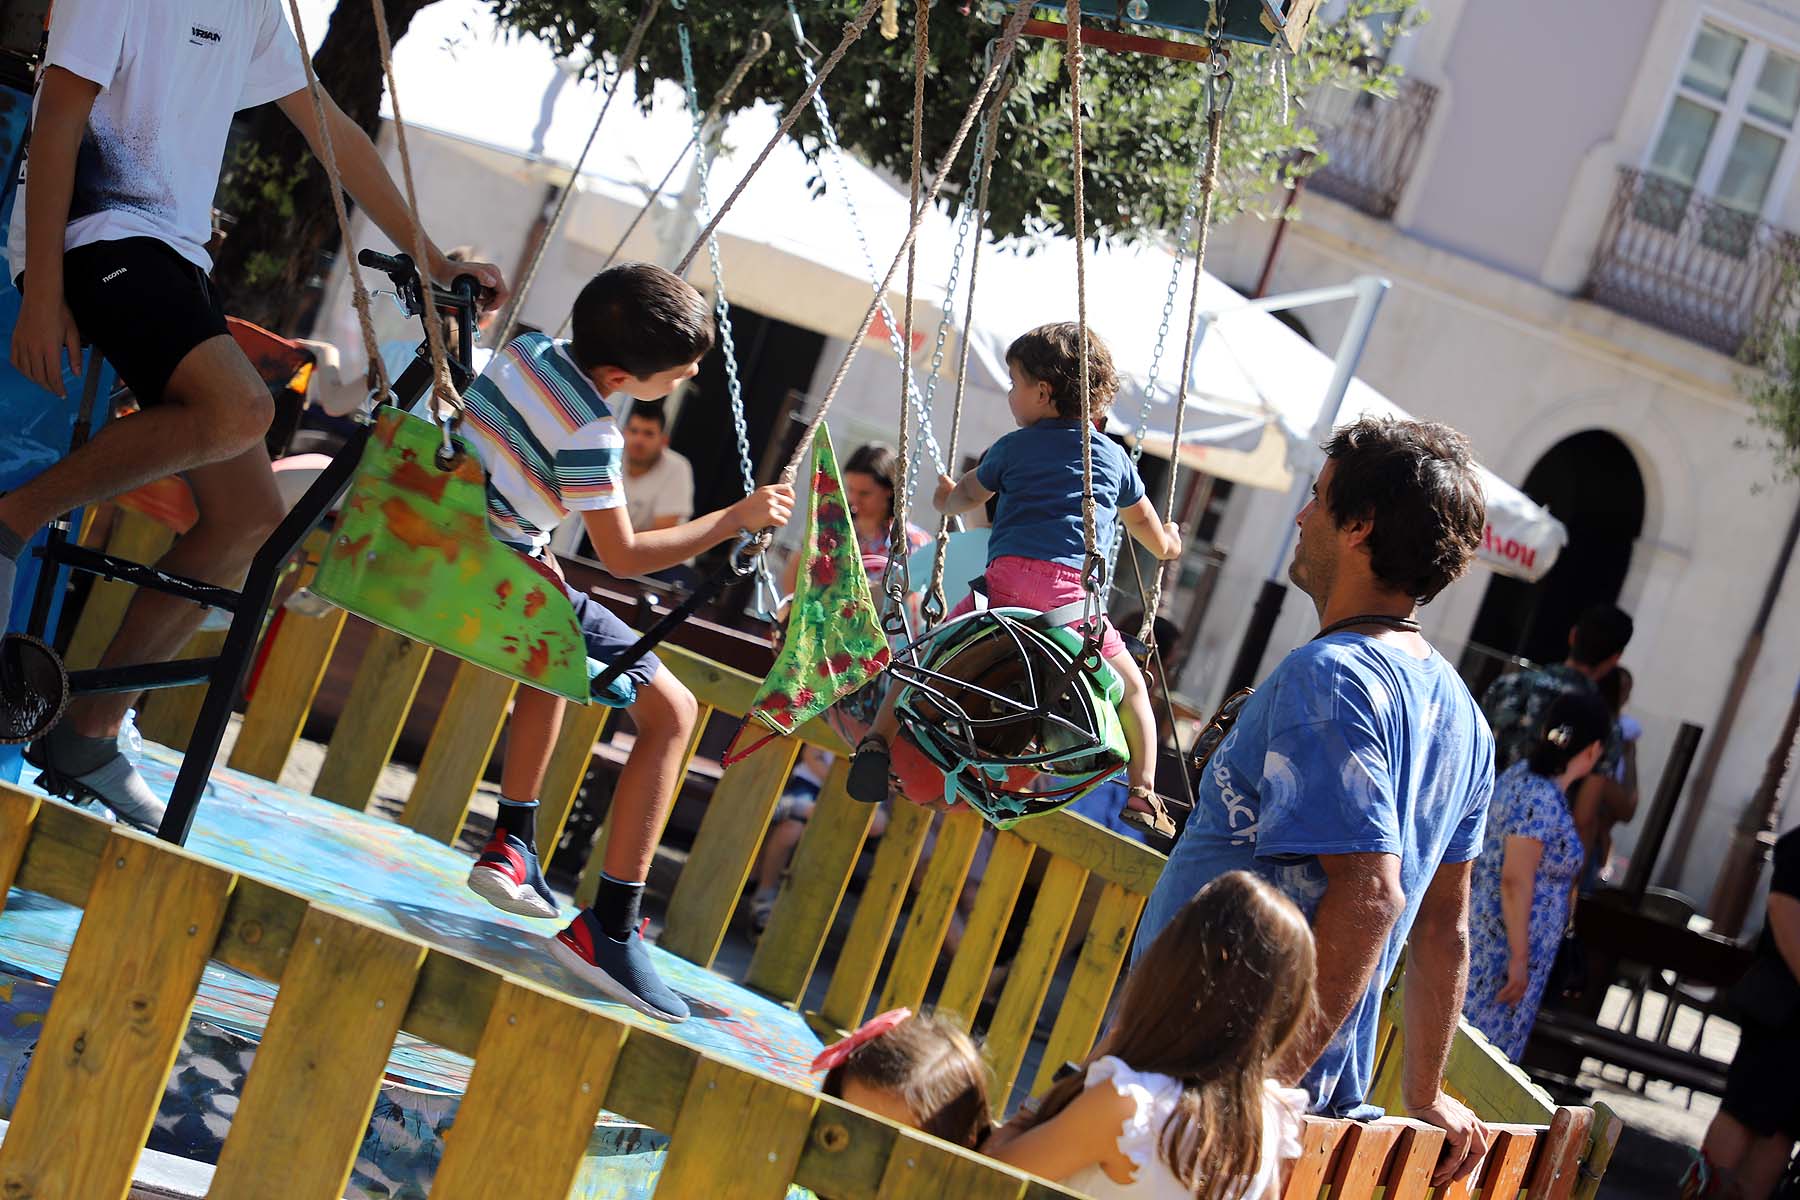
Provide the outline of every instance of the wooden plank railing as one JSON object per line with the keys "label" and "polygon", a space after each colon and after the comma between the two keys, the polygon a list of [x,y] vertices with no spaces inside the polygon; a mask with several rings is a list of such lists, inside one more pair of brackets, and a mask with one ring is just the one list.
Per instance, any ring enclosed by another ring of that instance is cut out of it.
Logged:
{"label": "wooden plank railing", "polygon": [[[1024,1065],[1054,976],[1067,952],[1076,960],[1029,1090],[1042,1091],[1057,1065],[1089,1054],[1121,972],[1141,913],[1165,861],[1162,855],[1067,812],[1051,813],[995,835],[954,953],[945,947],[984,827],[971,813],[938,820],[928,811],[902,803],[895,808],[832,964],[822,1003],[807,1016],[828,1040],[862,1020],[878,994],[883,1005],[929,1006],[968,1029],[993,987],[999,949],[1029,885],[1035,884],[1019,938],[983,1032],[1003,1103]],[[818,719],[729,769],[716,788],[667,911],[661,945],[702,965],[712,965],[759,853],[765,828],[803,741],[844,757],[850,749],[828,725]],[[842,758],[826,782],[742,983],[792,1008],[802,1006],[868,837],[873,809],[847,797]],[[463,663],[441,711],[403,822],[439,840],[453,841],[504,722],[513,684]],[[465,1053],[474,1053],[501,983],[498,973],[432,949],[425,957],[406,1029]],[[607,1084],[606,1107],[664,1130],[677,1126],[697,1054],[674,1039],[633,1030]],[[1465,1027],[1456,1037],[1446,1085],[1486,1119],[1552,1130],[1559,1110],[1512,1065]],[[331,798],[357,807],[390,754],[407,708],[395,700],[365,725],[339,721],[320,778],[351,780]],[[545,794],[545,845],[564,822],[607,717],[601,710],[572,708],[563,725]],[[1383,1181],[1430,1137],[1418,1131],[1372,1134],[1349,1130],[1317,1135],[1323,1169]],[[695,693],[703,712],[739,716],[748,709],[759,680],[673,645],[658,650],[666,667]],[[275,730],[300,729],[312,697],[306,688],[260,687],[245,719]],[[1372,1098],[1397,1096],[1402,1047],[1397,1027],[1384,1023]],[[396,686],[416,690],[422,662],[378,638],[366,653],[380,658],[358,681],[399,658]],[[1618,1123],[1607,1114],[1586,1125],[1578,1161],[1603,1168]],[[280,961],[221,942],[221,960],[261,962],[265,979],[279,976]],[[34,876],[60,885],[59,898],[84,900],[88,875],[76,887],[45,866]],[[859,1180],[878,1179],[886,1157],[857,1152]],[[283,623],[267,661],[275,663],[287,637],[306,638],[308,629]],[[857,1127],[886,1153],[895,1141],[859,1116]],[[800,1182],[825,1152],[814,1144],[797,1159]],[[297,929],[304,903],[288,896],[281,918]],[[253,884],[247,895],[273,905],[276,890]],[[607,832],[604,826],[588,863],[597,872]],[[641,1084],[652,1094],[626,1101],[620,1090]],[[1397,987],[1384,1011],[1398,1012]],[[732,1083],[741,1102],[750,1083]],[[682,762],[689,771],[699,736]],[[1088,918],[1073,947],[1078,915]],[[935,844],[921,865],[936,820]]]}
{"label": "wooden plank railing", "polygon": [[601,1107],[672,1135],[663,1194],[780,1198],[791,1181],[827,1197],[941,1197],[946,1174],[980,1181],[978,1194],[1023,1199],[1072,1194],[796,1085],[707,1055],[655,1026],[584,1005],[466,958],[312,904],[298,895],[7,785],[0,785],[0,892],[15,884],[86,910],[0,1151],[0,1192],[66,1200],[123,1197],[166,1083],[206,962],[212,959],[278,985],[275,1006],[226,1138],[212,1197],[260,1197],[277,1178],[286,1197],[341,1197],[398,1030],[474,1058],[473,1071],[433,1184],[433,1197],[566,1196]]}

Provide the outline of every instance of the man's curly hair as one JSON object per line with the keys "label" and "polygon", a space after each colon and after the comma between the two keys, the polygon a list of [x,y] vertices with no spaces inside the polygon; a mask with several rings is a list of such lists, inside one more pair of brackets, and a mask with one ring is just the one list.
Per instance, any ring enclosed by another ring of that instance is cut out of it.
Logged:
{"label": "man's curly hair", "polygon": [[[1006,359],[1034,381],[1048,384],[1058,417],[1078,420],[1081,416],[1081,374],[1079,325],[1074,322],[1059,322],[1040,326],[1018,337],[1007,349]],[[1091,326],[1088,331],[1088,365],[1091,415],[1097,419],[1110,409],[1119,386],[1119,379],[1108,348]]]}
{"label": "man's curly hair", "polygon": [[1486,524],[1485,502],[1468,438],[1447,424],[1367,417],[1337,430],[1324,448],[1335,468],[1325,499],[1335,525],[1368,518],[1374,525],[1368,541],[1372,571],[1382,583],[1425,604],[1464,573],[1480,545]]}

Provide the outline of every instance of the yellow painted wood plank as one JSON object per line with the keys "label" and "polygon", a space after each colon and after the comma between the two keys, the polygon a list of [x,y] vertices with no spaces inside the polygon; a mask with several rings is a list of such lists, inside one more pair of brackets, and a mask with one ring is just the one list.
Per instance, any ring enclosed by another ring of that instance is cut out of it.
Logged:
{"label": "yellow painted wood plank", "polygon": [[1487,1122],[1548,1125],[1556,1108],[1548,1095],[1465,1021],[1459,1021],[1445,1068],[1445,1089],[1470,1107],[1478,1117]]}
{"label": "yellow painted wood plank", "polygon": [[707,808],[691,852],[673,891],[659,945],[701,966],[710,967],[734,913],[756,859],[775,806],[789,778],[801,744],[795,738],[779,738],[726,769]]}
{"label": "yellow painted wood plank", "polygon": [[[592,905],[597,894],[607,844],[611,833],[614,810],[609,802],[607,811],[579,876],[575,899],[577,905],[584,907]],[[676,791],[662,817],[656,836],[659,843],[672,816],[675,804],[679,799],[712,710],[703,703],[700,708],[693,733],[683,755],[677,775]]]}
{"label": "yellow painted wood plank", "polygon": [[654,1194],[664,1200],[691,1200],[708,1197],[784,1200],[809,1134],[817,1096],[711,1058],[701,1058],[691,1077],[671,1136],[669,1152]]}
{"label": "yellow painted wood plank", "polygon": [[[204,683],[178,688],[158,689],[145,694],[140,701],[135,723],[145,739],[179,751],[185,751],[207,689]],[[193,636],[177,658],[195,658],[216,656],[222,647],[226,634],[224,630],[203,630]]]}
{"label": "yellow painted wood plank", "polygon": [[863,847],[876,807],[850,798],[845,790],[849,766],[849,757],[837,758],[823,785],[819,800],[797,847],[767,927],[757,945],[746,976],[745,985],[786,1004],[796,1004],[805,993]]}
{"label": "yellow painted wood plank", "polygon": [[546,857],[558,843],[564,826],[592,763],[594,745],[615,710],[598,704],[564,705],[562,721],[540,794],[536,824],[538,844]]}
{"label": "yellow painted wood plank", "polygon": [[434,727],[413,788],[402,813],[401,822],[424,835],[447,844],[454,843],[464,823],[471,799],[495,747],[516,682],[466,662],[461,662]]}
{"label": "yellow painted wood plank", "polygon": [[1012,831],[1026,840],[1055,855],[1075,862],[1101,878],[1146,895],[1153,890],[1167,860],[1165,856],[1132,839],[1121,836],[1072,811],[1064,809],[1019,823]]}
{"label": "yellow painted wood plank", "polygon": [[6,897],[17,878],[41,803],[38,796],[10,786],[0,787],[0,909],[4,906]]}
{"label": "yellow painted wood plank", "polygon": [[1594,1106],[1594,1114],[1588,1147],[1583,1157],[1578,1181],[1571,1193],[1575,1200],[1595,1200],[1602,1180],[1611,1162],[1624,1129],[1624,1121],[1605,1103],[1599,1103]]}
{"label": "yellow painted wood plank", "polygon": [[[95,667],[117,631],[136,588],[123,582],[103,580],[96,577],[84,602],[63,657],[70,671]],[[174,542],[174,532],[148,516],[130,509],[116,508],[111,529],[105,545],[106,553],[135,562],[154,564]]]}
{"label": "yellow painted wood plank", "polygon": [[991,851],[973,909],[936,1003],[936,1015],[969,1031],[992,975],[1001,942],[1010,922],[1036,847],[1011,832],[998,832]]}
{"label": "yellow painted wood plank", "polygon": [[183,1035],[200,977],[221,925],[234,880],[230,872],[137,835],[115,832],[106,842],[98,873],[0,1151],[0,1194],[94,1200],[125,1196]]}
{"label": "yellow painted wood plank", "polygon": [[1063,948],[1088,875],[1087,870],[1069,859],[1053,858],[1047,864],[1020,946],[1012,961],[989,1031],[985,1048],[996,1083],[995,1096],[1005,1097],[1010,1093]]}
{"label": "yellow painted wood plank", "polygon": [[897,1141],[888,1159],[878,1194],[886,1200],[1021,1200],[1027,1189],[1028,1177],[988,1159],[958,1149],[940,1141],[924,1138],[908,1130]]}
{"label": "yellow painted wood plank", "polygon": [[931,811],[907,802],[894,803],[889,825],[883,836],[847,936],[831,974],[830,984],[819,1014],[828,1024],[841,1029],[854,1028],[862,1019],[933,815]]}
{"label": "yellow painted wood plank", "polygon": [[282,976],[268,1026],[253,1061],[208,1195],[214,1200],[255,1200],[268,1195],[271,1180],[281,1179],[284,1200],[337,1200],[342,1197],[366,1132],[391,1050],[427,950],[422,944],[326,909],[309,908]]}
{"label": "yellow painted wood plank", "polygon": [[254,695],[245,713],[228,765],[234,769],[272,781],[278,780],[303,728],[343,626],[346,614],[336,608],[320,617],[303,616],[292,610],[284,610],[256,681]]}
{"label": "yellow painted wood plank", "polygon": [[1049,1038],[1031,1091],[1038,1096],[1048,1089],[1055,1072],[1064,1061],[1083,1061],[1093,1047],[1147,898],[1110,882],[1104,885]]}
{"label": "yellow painted wood plank", "polygon": [[[668,643],[657,648],[657,654],[663,665],[693,693],[700,703],[724,713],[739,717],[746,713],[763,681],[756,676],[708,659],[690,650]],[[802,725],[793,736],[838,755],[850,754],[852,749],[822,715]]]}
{"label": "yellow painted wood plank", "polygon": [[883,1011],[898,1007],[920,1008],[986,824],[972,809],[961,808],[944,816],[921,881],[908,911],[907,925],[886,976],[879,1008]]}
{"label": "yellow painted wood plank", "polygon": [[375,795],[379,778],[391,757],[432,656],[432,648],[384,628],[374,625],[323,760],[312,794],[359,811],[366,810]]}
{"label": "yellow painted wood plank", "polygon": [[469,1086],[445,1141],[445,1151],[431,1188],[433,1200],[491,1200],[496,1197],[563,1197],[571,1188],[629,1029],[623,1022],[557,995],[510,978],[501,985],[483,1032]]}

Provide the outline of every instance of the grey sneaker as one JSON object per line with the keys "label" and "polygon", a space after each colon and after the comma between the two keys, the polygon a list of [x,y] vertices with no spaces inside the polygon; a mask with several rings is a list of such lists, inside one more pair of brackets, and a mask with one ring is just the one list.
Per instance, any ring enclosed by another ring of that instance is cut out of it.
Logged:
{"label": "grey sneaker", "polygon": [[65,726],[60,726],[43,739],[31,745],[25,753],[26,761],[41,771],[37,784],[47,792],[78,802],[96,800],[134,828],[154,834],[160,826],[167,806],[148,786],[131,762],[119,751],[115,738],[89,738],[72,732],[64,733]]}

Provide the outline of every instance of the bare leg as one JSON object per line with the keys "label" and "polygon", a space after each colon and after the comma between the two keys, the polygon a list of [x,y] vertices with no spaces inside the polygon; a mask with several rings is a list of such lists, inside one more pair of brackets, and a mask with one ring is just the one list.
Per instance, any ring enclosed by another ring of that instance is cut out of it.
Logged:
{"label": "bare leg", "polygon": [[1788,1165],[1794,1146],[1793,1139],[1779,1134],[1768,1137],[1760,1138],[1751,1144],[1737,1176],[1737,1184],[1741,1194],[1749,1200],[1761,1200],[1772,1195]]}
{"label": "bare leg", "polygon": [[566,702],[563,698],[529,687],[520,687],[515,694],[512,711],[507,728],[507,743],[501,777],[501,793],[510,800],[526,803],[538,800],[560,727]]}
{"label": "bare leg", "polygon": [[26,538],[57,516],[83,504],[108,498],[173,474],[242,455],[260,442],[274,414],[266,386],[228,334],[221,335],[196,346],[179,364],[168,385],[163,402],[127,418],[106,423],[90,441],[22,486],[0,497],[0,522]]}
{"label": "bare leg", "polygon": [[760,894],[774,894],[779,888],[781,876],[786,869],[806,827],[805,821],[790,819],[779,822],[768,831],[759,857],[757,889]]}
{"label": "bare leg", "polygon": [[[1721,1110],[1717,1113],[1707,1129],[1700,1151],[1706,1163],[1716,1175],[1717,1188],[1705,1194],[1726,1197],[1737,1197],[1747,1195],[1736,1188],[1740,1171],[1745,1167],[1755,1144],[1761,1140],[1733,1116]],[[1694,1178],[1690,1172],[1689,1182]]]}
{"label": "bare leg", "polygon": [[668,669],[659,670],[646,687],[639,690],[637,702],[628,709],[639,734],[619,777],[614,793],[610,833],[603,860],[605,874],[615,880],[639,883],[647,878],[664,820],[674,800],[684,754],[698,716],[698,705],[691,692]]}
{"label": "bare leg", "polygon": [[[1130,786],[1154,788],[1155,770],[1155,752],[1152,742],[1155,720],[1145,680],[1136,663],[1127,652],[1121,650],[1105,660],[1121,678],[1126,692],[1118,710],[1129,756],[1127,775]],[[1128,800],[1127,807],[1149,812],[1150,804],[1135,796]]]}

